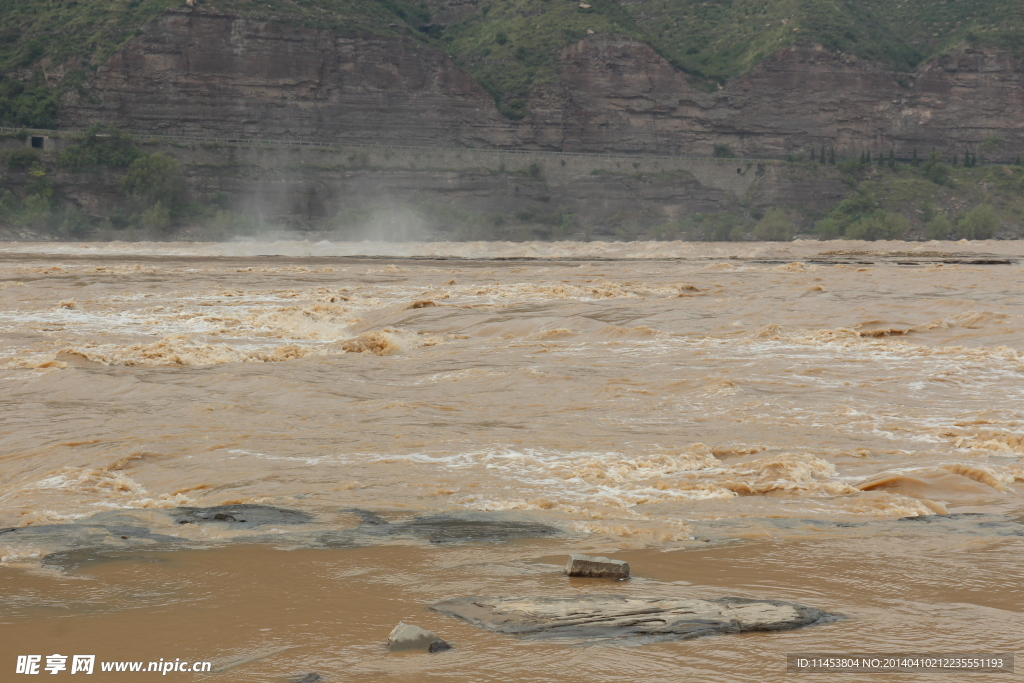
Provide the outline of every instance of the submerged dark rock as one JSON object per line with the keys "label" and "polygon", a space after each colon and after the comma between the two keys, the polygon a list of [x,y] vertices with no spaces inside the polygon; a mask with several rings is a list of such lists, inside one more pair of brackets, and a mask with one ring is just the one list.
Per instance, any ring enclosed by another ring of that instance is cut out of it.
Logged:
{"label": "submerged dark rock", "polygon": [[376,525],[385,525],[389,524],[389,520],[378,514],[367,510],[356,508],[342,509],[340,512],[356,514],[359,517],[363,524]]}
{"label": "submerged dark rock", "polygon": [[443,544],[470,542],[499,542],[511,539],[545,537],[559,534],[560,530],[555,527],[535,522],[511,518],[505,515],[493,513],[466,512],[462,513],[448,513],[414,518],[408,521],[381,524],[375,521],[360,527],[361,532],[371,535],[408,536]]}
{"label": "submerged dark rock", "polygon": [[436,653],[445,651],[453,649],[453,646],[447,642],[443,640],[438,640],[430,644],[428,648],[428,653]]}
{"label": "submerged dark rock", "polygon": [[[15,549],[19,547],[47,549],[42,560],[43,564],[68,569],[76,568],[88,562],[98,561],[98,554],[103,551],[115,551],[143,547],[151,547],[181,543],[183,539],[176,536],[155,532],[146,527],[121,524],[108,525],[83,523],[29,526],[16,528],[4,534],[4,544]],[[19,556],[15,550],[14,557]]]}
{"label": "submerged dark rock", "polygon": [[674,640],[715,634],[789,630],[832,620],[837,616],[814,608],[782,601],[727,598],[708,600],[660,597],[636,597],[617,594],[547,597],[473,596],[444,601],[432,605],[431,609],[460,618],[493,632],[537,638]]}
{"label": "submerged dark rock", "polygon": [[295,680],[294,683],[317,683],[322,680],[322,676],[316,673],[310,673],[300,678]]}
{"label": "submerged dark rock", "polygon": [[226,523],[236,527],[254,528],[269,525],[291,525],[307,523],[313,520],[313,516],[301,511],[270,506],[250,504],[239,504],[211,507],[180,507],[167,511],[178,524],[198,524],[214,522]]}
{"label": "submerged dark rock", "polygon": [[1024,536],[1024,518],[1013,518],[1001,515],[985,513],[953,513],[941,515],[925,515],[904,517],[896,520],[897,523],[919,526],[934,527],[942,530],[960,533],[982,533],[1000,536]]}
{"label": "submerged dark rock", "polygon": [[952,520],[969,519],[983,517],[991,517],[993,516],[985,513],[952,513],[941,515],[917,515],[898,518],[896,521],[901,522],[933,523],[938,522],[947,522]]}
{"label": "submerged dark rock", "polygon": [[[208,525],[217,529],[218,542],[274,543],[313,548],[338,548],[373,545],[386,538],[425,539],[433,543],[496,542],[517,538],[543,537],[561,533],[557,528],[516,517],[511,513],[458,512],[417,517],[392,524],[378,513],[357,509],[341,510],[358,515],[363,523],[357,528],[329,528],[329,522],[304,511],[257,504],[238,504],[212,507],[183,507],[159,509],[124,508],[100,512],[70,523],[0,529],[4,557],[29,563],[40,562],[70,570],[101,560],[107,554],[110,560],[127,559],[119,553],[128,550],[187,547],[210,541],[206,535],[189,533],[191,526]],[[245,532],[262,529],[268,533],[245,533],[235,536],[232,532]]]}
{"label": "submerged dark rock", "polygon": [[[118,509],[99,512],[70,523],[26,526],[7,530],[2,535],[10,557],[30,561],[34,560],[67,570],[78,568],[89,563],[117,559],[130,559],[118,554],[123,551],[164,547],[186,547],[190,540],[180,535],[182,526],[193,524],[219,524],[233,530],[246,530],[269,526],[300,525],[315,520],[312,515],[301,511],[262,505],[241,504],[212,507],[186,507],[163,509]],[[266,540],[251,536],[245,536],[248,541]],[[269,540],[279,539],[282,535],[274,534]],[[25,554],[20,553],[19,548],[26,548]]]}
{"label": "submerged dark rock", "polygon": [[342,548],[355,547],[366,544],[358,542],[353,532],[345,530],[331,530],[315,534],[311,537],[307,536],[302,537],[303,544],[311,547],[322,548]]}
{"label": "submerged dark rock", "polygon": [[71,571],[84,567],[113,562],[158,563],[164,561],[153,557],[127,554],[131,551],[113,551],[94,548],[84,548],[75,550],[51,553],[42,559],[42,566],[57,568],[66,571]]}

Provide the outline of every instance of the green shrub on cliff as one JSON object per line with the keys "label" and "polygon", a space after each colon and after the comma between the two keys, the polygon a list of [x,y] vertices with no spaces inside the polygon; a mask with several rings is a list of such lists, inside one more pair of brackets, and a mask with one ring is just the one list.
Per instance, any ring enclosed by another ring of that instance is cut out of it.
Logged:
{"label": "green shrub on cliff", "polygon": [[764,215],[754,228],[754,238],[763,241],[789,241],[794,238],[795,230],[792,219],[789,212],[779,207],[771,207]]}
{"label": "green shrub on cliff", "polygon": [[34,149],[28,148],[23,148],[6,151],[0,154],[0,158],[2,158],[9,169],[16,171],[24,171],[40,163],[40,159],[39,155]]}
{"label": "green shrub on cliff", "polygon": [[[1008,164],[962,168],[940,163],[933,154],[917,168],[902,162],[892,168],[854,167],[838,168],[838,177],[851,186],[852,191],[829,209],[813,230],[820,239],[832,239],[845,236],[860,239],[892,239],[901,235],[905,239],[982,239],[1001,236],[1024,237],[1024,168]],[[942,168],[941,184],[936,183],[935,168]]]}
{"label": "green shrub on cliff", "polygon": [[742,241],[749,238],[750,232],[749,220],[735,213],[725,212],[716,213],[698,213],[676,221],[654,225],[648,231],[653,239],[664,240],[681,239],[695,241]]}
{"label": "green shrub on cliff", "polygon": [[146,153],[138,147],[130,136],[114,127],[94,124],[87,129],[80,143],[67,147],[60,156],[61,167],[73,172],[85,171],[100,166],[115,168],[126,168]]}
{"label": "green shrub on cliff", "polygon": [[0,126],[22,126],[32,128],[51,128],[55,126],[58,109],[59,91],[44,84],[25,84],[9,78],[0,78]]}
{"label": "green shrub on cliff", "polygon": [[999,227],[1000,221],[998,216],[992,206],[984,204],[975,207],[958,221],[955,230],[955,236],[964,239],[979,240],[992,238]]}
{"label": "green shrub on cliff", "polygon": [[949,219],[944,216],[936,216],[925,222],[925,237],[930,240],[948,240],[952,236],[953,230],[953,225]]}
{"label": "green shrub on cliff", "polygon": [[880,210],[861,218],[846,228],[844,235],[846,239],[875,241],[876,240],[897,240],[902,239],[910,228],[909,222],[903,215]]}
{"label": "green shrub on cliff", "polygon": [[159,201],[136,216],[135,225],[150,233],[159,233],[166,232],[172,223],[170,208]]}
{"label": "green shrub on cliff", "polygon": [[515,2],[490,2],[484,5],[488,11],[479,13],[462,22],[445,28],[438,43],[493,96],[500,110],[509,118],[518,119],[526,115],[525,99],[539,86],[557,81],[557,53],[563,48],[586,37],[589,31],[604,33],[637,33],[636,28],[630,16],[613,0],[592,0],[589,11],[562,0],[519,0]]}
{"label": "green shrub on cliff", "polygon": [[120,180],[119,187],[124,194],[148,207],[153,207],[159,204],[169,210],[179,203],[184,187],[184,181],[180,164],[173,158],[162,153],[156,153],[140,157],[133,162],[128,171]]}
{"label": "green shrub on cliff", "polygon": [[0,188],[0,226],[11,223],[20,208],[20,203],[15,195],[5,188]]}
{"label": "green shrub on cliff", "polygon": [[942,163],[940,154],[934,150],[921,168],[923,176],[938,185],[944,185],[949,181],[950,173],[949,167]]}

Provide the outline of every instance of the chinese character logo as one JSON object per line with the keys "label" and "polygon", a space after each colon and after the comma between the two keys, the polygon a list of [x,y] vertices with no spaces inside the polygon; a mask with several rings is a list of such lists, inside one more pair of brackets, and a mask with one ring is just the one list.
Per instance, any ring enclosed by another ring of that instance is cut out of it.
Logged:
{"label": "chinese character logo", "polygon": [[79,673],[92,674],[94,669],[95,661],[95,655],[74,655],[72,659],[72,665],[71,672],[72,674]]}

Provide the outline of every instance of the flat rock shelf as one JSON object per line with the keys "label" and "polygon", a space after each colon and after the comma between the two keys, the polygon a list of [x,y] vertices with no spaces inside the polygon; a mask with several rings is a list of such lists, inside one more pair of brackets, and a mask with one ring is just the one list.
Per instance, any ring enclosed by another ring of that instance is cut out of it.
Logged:
{"label": "flat rock shelf", "polygon": [[431,609],[460,618],[493,632],[533,638],[605,639],[640,639],[644,642],[693,638],[716,634],[789,630],[836,620],[840,616],[810,607],[782,601],[727,598],[708,600],[598,594],[594,595],[544,597],[500,597],[472,596],[443,601],[432,605]]}

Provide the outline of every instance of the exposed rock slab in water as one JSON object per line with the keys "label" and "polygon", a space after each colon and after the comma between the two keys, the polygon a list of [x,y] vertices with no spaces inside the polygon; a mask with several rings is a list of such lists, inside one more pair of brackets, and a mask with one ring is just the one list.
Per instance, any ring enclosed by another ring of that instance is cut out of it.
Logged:
{"label": "exposed rock slab in water", "polygon": [[473,596],[444,601],[432,605],[431,609],[460,618],[493,632],[536,638],[652,638],[657,640],[682,639],[722,633],[789,630],[829,620],[837,616],[814,608],[782,601],[727,598],[709,600],[651,597],[636,597],[614,594],[547,597],[497,597]]}
{"label": "exposed rock slab in water", "polygon": [[553,536],[561,532],[556,527],[511,517],[503,514],[472,512],[459,512],[424,516],[401,522],[389,523],[378,515],[364,511],[355,511],[364,521],[358,532],[370,535],[407,536],[428,540],[433,543],[496,542],[519,538],[532,538]]}
{"label": "exposed rock slab in water", "polygon": [[[104,554],[144,548],[186,548],[211,542],[232,542],[292,544],[298,547],[333,548],[367,546],[400,539],[445,544],[472,543],[498,543],[515,539],[572,535],[517,512],[460,511],[409,518],[394,523],[377,513],[355,509],[341,510],[358,516],[362,523],[356,528],[339,528],[330,520],[299,510],[263,505],[244,504],[209,507],[187,507],[156,509],[126,508],[104,511],[66,523],[0,528],[0,561],[9,564],[43,563],[69,570],[106,559]],[[799,534],[802,530],[835,529],[860,534],[876,531],[889,533],[904,529],[908,532],[964,533],[1008,537],[1024,536],[1024,520],[1001,515],[964,513],[867,522],[843,522],[789,518],[767,518],[759,521],[765,528]],[[715,542],[734,538],[730,530],[745,528],[759,520],[746,518],[694,522],[696,541]],[[217,531],[214,537],[189,532],[198,526]]]}
{"label": "exposed rock slab in water", "polygon": [[314,519],[312,515],[301,511],[270,506],[251,504],[238,504],[210,507],[179,507],[168,512],[179,524],[190,524],[214,522],[228,523],[234,527],[252,528],[268,525],[290,525],[306,523]]}
{"label": "exposed rock slab in water", "polygon": [[120,509],[104,511],[67,523],[0,529],[0,557],[3,561],[38,562],[68,570],[104,560],[107,553],[141,548],[170,547],[182,548],[210,541],[205,535],[196,536],[187,531],[196,525],[218,530],[218,542],[288,543],[303,547],[336,548],[374,545],[385,539],[402,538],[448,544],[467,542],[498,542],[519,538],[545,537],[560,534],[561,530],[506,512],[459,512],[418,517],[394,523],[373,512],[351,509],[342,511],[357,514],[361,520],[359,528],[330,528],[330,521],[300,510],[253,504],[238,504],[212,507],[183,507],[160,509]]}

